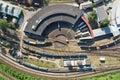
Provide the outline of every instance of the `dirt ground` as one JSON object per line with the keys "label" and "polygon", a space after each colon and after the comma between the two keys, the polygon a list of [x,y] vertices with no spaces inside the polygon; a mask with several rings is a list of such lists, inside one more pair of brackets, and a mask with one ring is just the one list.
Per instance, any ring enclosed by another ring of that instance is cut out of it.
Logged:
{"label": "dirt ground", "polygon": [[93,69],[98,69],[103,68],[103,69],[107,68],[120,67],[120,58],[111,57],[107,56],[105,56],[105,62],[104,63],[100,62],[99,58],[100,60],[100,57],[103,57],[101,56],[88,56],[91,62]]}
{"label": "dirt ground", "polygon": [[100,40],[95,42],[92,46],[99,46],[107,43],[113,41],[111,38],[107,38],[107,39]]}

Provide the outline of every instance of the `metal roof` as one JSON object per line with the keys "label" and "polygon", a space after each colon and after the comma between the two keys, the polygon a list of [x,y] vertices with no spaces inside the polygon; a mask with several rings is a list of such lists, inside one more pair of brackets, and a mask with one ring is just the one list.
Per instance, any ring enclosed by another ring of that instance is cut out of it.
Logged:
{"label": "metal roof", "polygon": [[101,7],[97,7],[96,11],[98,19],[98,22],[103,21],[105,19],[107,19],[107,14],[104,8],[104,6],[99,6]]}
{"label": "metal roof", "polygon": [[93,30],[94,36],[95,37],[96,37],[109,34],[112,33],[109,27],[104,27],[102,28],[101,28]]}
{"label": "metal roof", "polygon": [[0,6],[1,4],[0,8],[1,6],[0,11],[0,12],[6,15],[9,15],[14,17],[19,18],[20,15],[22,11],[20,8],[15,7],[11,5],[9,5],[6,3],[4,3],[0,2]]}
{"label": "metal roof", "polygon": [[[29,21],[25,29],[25,32],[31,33],[33,34],[40,35],[41,37],[42,33],[47,26],[52,23],[58,21],[62,21],[71,22],[69,23],[74,24],[77,19],[80,18],[81,14],[82,16],[82,12],[83,11],[79,10],[79,8],[69,5],[61,4],[56,5],[48,6],[39,11],[37,11],[39,12],[35,14]],[[39,20],[42,19],[42,22],[41,23],[36,30],[37,31],[33,31],[32,28],[33,25],[36,25],[36,20]]]}
{"label": "metal roof", "polygon": [[105,0],[93,0],[93,2],[98,4],[104,1]]}

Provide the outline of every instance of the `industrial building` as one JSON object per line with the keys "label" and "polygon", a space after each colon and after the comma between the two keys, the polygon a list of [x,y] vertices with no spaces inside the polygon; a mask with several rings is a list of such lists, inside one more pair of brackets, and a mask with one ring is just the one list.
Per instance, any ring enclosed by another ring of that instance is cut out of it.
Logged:
{"label": "industrial building", "polygon": [[22,13],[22,9],[12,5],[5,3],[4,4],[1,0],[0,5],[0,10],[1,16],[0,17],[7,19],[8,17],[12,17],[12,21],[13,23],[17,23],[20,18],[20,17]]}

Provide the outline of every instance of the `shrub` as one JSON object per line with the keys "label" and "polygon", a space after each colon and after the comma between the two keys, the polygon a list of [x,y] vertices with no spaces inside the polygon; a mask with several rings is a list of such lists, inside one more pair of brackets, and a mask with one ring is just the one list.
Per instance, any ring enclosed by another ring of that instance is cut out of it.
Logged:
{"label": "shrub", "polygon": [[108,24],[111,22],[107,19],[106,19],[102,21],[101,20],[100,25],[101,27],[105,27],[109,25]]}
{"label": "shrub", "polygon": [[2,45],[6,47],[10,47],[11,45],[9,42],[4,40],[4,41],[1,42],[1,46]]}
{"label": "shrub", "polygon": [[88,16],[88,18],[89,22],[96,22],[97,20],[97,15],[95,11],[91,12]]}

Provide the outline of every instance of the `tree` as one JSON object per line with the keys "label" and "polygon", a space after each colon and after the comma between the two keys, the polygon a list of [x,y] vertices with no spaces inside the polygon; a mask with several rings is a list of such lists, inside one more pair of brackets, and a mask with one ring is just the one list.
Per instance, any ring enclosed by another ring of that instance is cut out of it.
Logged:
{"label": "tree", "polygon": [[92,3],[91,8],[92,8],[96,7],[96,3]]}
{"label": "tree", "polygon": [[50,1],[51,0],[43,0],[43,4],[45,6],[46,4],[47,6]]}
{"label": "tree", "polygon": [[11,45],[9,42],[4,40],[4,41],[1,42],[1,46],[2,45],[6,47],[10,47]]}
{"label": "tree", "polygon": [[3,19],[0,19],[0,29],[5,29],[9,27],[9,25],[7,21]]}
{"label": "tree", "polygon": [[90,22],[92,22],[93,23],[97,21],[97,15],[95,11],[91,12],[88,16],[89,23]]}
{"label": "tree", "polygon": [[109,25],[108,24],[111,22],[107,19],[106,19],[102,21],[101,20],[100,25],[101,27],[105,27]]}
{"label": "tree", "polygon": [[0,19],[0,29],[4,30],[8,28],[16,29],[15,28],[15,26],[10,23],[6,22],[8,21],[4,19]]}
{"label": "tree", "polygon": [[90,25],[91,23],[92,29],[94,29],[98,28],[97,17],[97,15],[95,11],[91,12],[88,14],[88,18]]}

